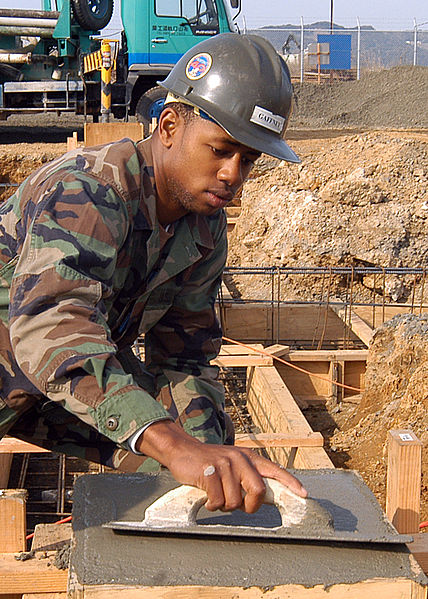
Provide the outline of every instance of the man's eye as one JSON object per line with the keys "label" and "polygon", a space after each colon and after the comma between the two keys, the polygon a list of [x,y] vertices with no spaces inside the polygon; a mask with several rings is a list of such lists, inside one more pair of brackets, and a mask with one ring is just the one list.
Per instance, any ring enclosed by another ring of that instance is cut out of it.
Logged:
{"label": "man's eye", "polygon": [[214,154],[218,155],[220,156],[225,154],[224,150],[217,148],[212,146],[211,149],[212,150]]}

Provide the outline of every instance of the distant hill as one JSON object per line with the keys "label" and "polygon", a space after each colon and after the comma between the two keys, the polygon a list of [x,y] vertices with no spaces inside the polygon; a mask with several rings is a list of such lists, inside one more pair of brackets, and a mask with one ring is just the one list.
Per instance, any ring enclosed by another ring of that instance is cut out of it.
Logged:
{"label": "distant hill", "polygon": [[[371,25],[361,26],[360,64],[362,68],[390,67],[398,65],[413,65],[413,31],[393,31],[387,32],[377,31]],[[290,53],[299,53],[300,35],[300,25],[285,24],[279,25],[266,26],[256,30],[249,30],[248,33],[255,33],[268,39],[280,53],[288,37]],[[304,25],[304,47],[307,48],[308,44],[316,41],[318,33],[328,32],[331,24],[325,20]],[[418,31],[417,65],[428,66],[428,31]],[[354,28],[347,28],[340,25],[334,24],[334,33],[349,33],[352,37],[352,66],[356,67],[357,45],[357,33]],[[315,29],[319,31],[307,31]]]}

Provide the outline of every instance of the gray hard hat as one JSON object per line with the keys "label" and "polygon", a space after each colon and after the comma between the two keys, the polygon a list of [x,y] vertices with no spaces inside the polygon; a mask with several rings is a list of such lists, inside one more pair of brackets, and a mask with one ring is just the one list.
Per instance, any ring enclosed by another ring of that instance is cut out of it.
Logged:
{"label": "gray hard hat", "polygon": [[299,158],[284,141],[283,136],[291,113],[292,103],[292,88],[289,71],[285,62],[266,39],[255,35],[240,35],[233,32],[212,36],[195,46],[182,56],[164,81],[157,83],[186,103],[190,103],[203,111],[217,123],[235,140],[253,149],[290,162],[300,162]]}

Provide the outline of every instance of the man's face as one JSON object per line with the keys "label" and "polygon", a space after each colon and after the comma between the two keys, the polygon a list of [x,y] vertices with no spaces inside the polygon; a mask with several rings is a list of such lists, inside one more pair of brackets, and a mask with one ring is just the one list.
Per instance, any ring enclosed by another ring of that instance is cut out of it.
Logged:
{"label": "man's face", "polygon": [[165,182],[165,187],[170,205],[183,213],[192,212],[204,215],[210,215],[225,207],[233,198],[245,180],[260,153],[237,142],[220,127],[214,123],[198,117],[187,123],[181,120],[179,128],[175,131],[168,157]]}

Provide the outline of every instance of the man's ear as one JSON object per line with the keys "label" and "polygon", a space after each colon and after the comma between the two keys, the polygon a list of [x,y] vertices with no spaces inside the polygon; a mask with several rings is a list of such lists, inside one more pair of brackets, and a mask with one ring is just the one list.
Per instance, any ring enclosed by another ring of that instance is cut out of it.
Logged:
{"label": "man's ear", "polygon": [[158,134],[162,144],[168,149],[172,144],[174,139],[181,130],[184,125],[183,117],[175,110],[173,106],[166,106],[160,116],[158,124]]}

